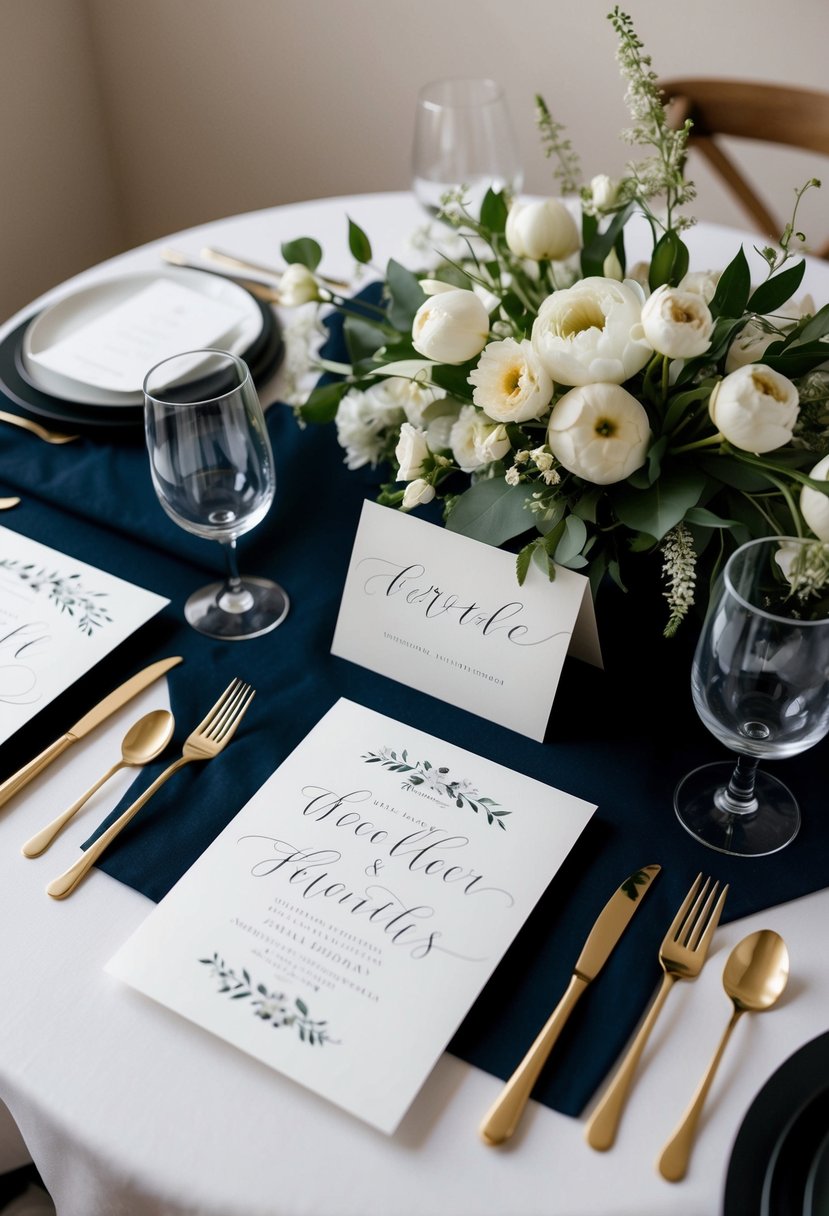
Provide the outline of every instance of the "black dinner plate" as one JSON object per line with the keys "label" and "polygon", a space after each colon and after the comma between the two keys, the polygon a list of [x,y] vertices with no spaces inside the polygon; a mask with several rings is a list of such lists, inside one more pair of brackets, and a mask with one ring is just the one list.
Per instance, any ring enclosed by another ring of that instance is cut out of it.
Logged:
{"label": "black dinner plate", "polygon": [[[722,1216],[803,1216],[807,1184],[829,1128],[829,1035],[827,1031],[801,1047],[778,1068],[757,1093],[744,1118],[733,1144],[724,1189]],[[824,1216],[822,1209],[816,1209],[814,1216]]]}
{"label": "black dinner plate", "polygon": [[[33,385],[25,372],[22,360],[23,336],[34,317],[28,317],[0,343],[0,391],[27,413],[77,429],[133,429],[143,426],[143,409],[141,405],[131,406],[76,404],[44,392]],[[245,360],[257,387],[277,369],[284,355],[284,341],[281,327],[272,307],[257,298],[256,303],[262,314],[262,329],[241,357]],[[221,386],[211,382],[216,377],[205,378],[204,392],[221,391]],[[192,381],[187,387],[192,392]]]}

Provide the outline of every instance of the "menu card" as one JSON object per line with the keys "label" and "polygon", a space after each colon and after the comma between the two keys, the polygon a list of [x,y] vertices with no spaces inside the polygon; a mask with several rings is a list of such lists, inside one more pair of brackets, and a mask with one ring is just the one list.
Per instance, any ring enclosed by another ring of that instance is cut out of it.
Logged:
{"label": "menu card", "polygon": [[10,736],[170,601],[0,526],[0,744]]}
{"label": "menu card", "polygon": [[583,801],[353,702],[341,698],[297,747],[108,963],[106,971],[387,1134],[392,1134],[446,1045],[596,809]]}

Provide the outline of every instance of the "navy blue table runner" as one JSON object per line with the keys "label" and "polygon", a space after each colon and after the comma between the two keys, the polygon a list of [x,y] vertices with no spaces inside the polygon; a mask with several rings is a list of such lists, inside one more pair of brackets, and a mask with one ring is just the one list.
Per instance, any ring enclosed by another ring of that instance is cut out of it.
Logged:
{"label": "navy blue table runner", "polygon": [[[276,632],[245,643],[220,643],[201,637],[184,624],[182,606],[191,590],[224,570],[219,545],[190,536],[165,517],[152,490],[142,431],[93,434],[58,449],[0,424],[0,495],[20,493],[23,505],[0,516],[0,524],[170,598],[169,606],[0,748],[0,780],[34,755],[119,681],[155,658],[180,653],[186,661],[169,674],[178,746],[235,674],[251,681],[258,693],[232,746],[208,765],[187,767],[157,795],[114,843],[100,864],[109,874],[158,901],[333,703],[342,695],[597,804],[597,812],[451,1042],[449,1051],[499,1077],[508,1077],[559,999],[588,930],[608,897],[631,871],[656,861],[664,869],[607,965],[579,1003],[536,1088],[535,1097],[567,1115],[582,1112],[638,1021],[659,977],[657,945],[692,879],[700,870],[732,883],[724,921],[755,912],[783,902],[829,884],[829,818],[826,793],[827,740],[802,756],[773,765],[800,797],[804,823],[798,838],[778,855],[754,860],[732,859],[701,847],[681,828],[672,811],[672,788],[689,767],[724,755],[697,719],[689,696],[689,669],[696,625],[669,642],[660,635],[666,612],[655,581],[644,590],[603,589],[596,604],[606,670],[567,659],[543,745],[338,658],[328,652],[361,504],[376,493],[375,474],[347,472],[332,427],[299,428],[290,409],[276,402],[267,413],[277,467],[277,498],[268,519],[240,542],[240,563],[245,572],[275,577],[293,600],[290,616]],[[150,782],[166,760],[140,773],[122,806]],[[45,877],[44,863],[20,859],[38,883]]]}

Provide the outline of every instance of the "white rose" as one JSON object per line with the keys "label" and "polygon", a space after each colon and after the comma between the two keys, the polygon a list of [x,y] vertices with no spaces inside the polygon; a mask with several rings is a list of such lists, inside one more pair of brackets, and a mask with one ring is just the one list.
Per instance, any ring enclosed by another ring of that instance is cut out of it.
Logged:
{"label": "white rose", "polygon": [[513,204],[508,213],[505,232],[507,243],[510,249],[517,257],[530,259],[534,261],[561,261],[580,249],[580,236],[575,220],[566,205],[558,199],[549,198],[545,200]]}
{"label": "white rose", "polygon": [[621,384],[641,369],[651,356],[652,350],[642,336],[640,320],[645,297],[640,285],[628,279],[621,283],[609,278],[591,276],[576,282],[573,286],[555,292],[543,301],[533,326],[531,338],[534,349],[553,380],[561,384],[578,386],[601,382]]}
{"label": "white rose", "polygon": [[395,449],[395,457],[400,467],[398,471],[396,481],[410,481],[420,476],[423,470],[423,464],[429,453],[424,431],[405,421],[401,426],[399,439]]}
{"label": "white rose", "polygon": [[450,430],[450,446],[455,462],[463,472],[472,473],[494,460],[500,459],[511,449],[505,426],[493,423],[473,405],[465,405]]}
{"label": "white rose", "polygon": [[776,341],[805,315],[814,315],[815,307],[812,297],[807,295],[798,303],[790,302],[780,308],[770,320],[771,328],[763,324],[762,320],[751,318],[731,343],[726,357],[725,372],[729,373],[747,364],[759,361],[770,344]]}
{"label": "white rose", "polygon": [[320,299],[319,286],[313,273],[304,265],[297,263],[288,266],[281,275],[278,288],[281,305],[290,308]]}
{"label": "white rose", "polygon": [[462,289],[454,289],[431,296],[418,309],[413,321],[412,340],[415,350],[424,357],[448,364],[462,364],[481,352],[489,335],[489,317],[484,305],[474,292]]}
{"label": "white rose", "polygon": [[613,206],[618,196],[619,183],[605,174],[599,174],[592,178],[590,184],[591,197],[595,207],[601,210]]}
{"label": "white rose", "polygon": [[701,355],[709,348],[714,321],[702,294],[661,285],[646,301],[641,312],[641,326],[644,339],[653,350],[666,357],[684,359]]}
{"label": "white rose", "polygon": [[720,271],[709,270],[689,272],[681,279],[678,285],[678,290],[685,292],[693,292],[702,296],[707,304],[713,299],[721,275]]}
{"label": "white rose", "polygon": [[553,408],[548,427],[548,445],[561,465],[574,474],[596,484],[605,485],[624,480],[644,463],[650,440],[648,416],[640,402],[619,385],[597,383],[572,389],[561,398]]}
{"label": "white rose", "polygon": [[[803,486],[800,495],[800,509],[807,524],[816,537],[823,542],[829,542],[829,495],[808,486]],[[820,460],[810,471],[809,476],[816,480],[829,480],[829,454]]]}
{"label": "white rose", "polygon": [[473,401],[491,418],[499,422],[522,422],[540,417],[549,407],[553,391],[553,381],[538,359],[530,342],[525,339],[519,342],[511,337],[499,342],[491,342],[484,348],[477,366],[469,375],[468,380],[473,386]]}
{"label": "white rose", "polygon": [[435,488],[421,477],[410,482],[406,487],[401,505],[401,510],[408,511],[419,505],[423,505],[432,501],[435,496]]}
{"label": "white rose", "polygon": [[714,387],[709,402],[709,413],[714,425],[727,441],[746,451],[759,454],[775,450],[789,442],[799,413],[799,396],[796,388],[788,378],[762,364],[753,363],[740,368],[726,376]]}

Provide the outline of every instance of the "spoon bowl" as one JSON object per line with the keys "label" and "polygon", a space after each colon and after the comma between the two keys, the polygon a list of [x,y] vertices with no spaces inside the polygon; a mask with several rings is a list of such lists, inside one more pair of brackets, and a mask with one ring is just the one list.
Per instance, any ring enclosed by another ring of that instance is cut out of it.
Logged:
{"label": "spoon bowl", "polygon": [[44,852],[64,827],[103,784],[121,768],[130,767],[140,767],[158,757],[166,748],[172,737],[175,723],[172,713],[167,709],[152,710],[131,725],[123,738],[121,748],[121,759],[113,765],[75,802],[48,825],[33,836],[22,846],[22,855],[32,858]]}
{"label": "spoon bowl", "polygon": [[726,962],[723,974],[723,986],[733,1005],[733,1012],[717,1049],[679,1125],[663,1150],[658,1162],[659,1173],[668,1181],[680,1181],[686,1174],[698,1121],[708,1092],[734,1026],[744,1012],[762,1012],[773,1008],[786,988],[789,974],[789,955],[784,941],[776,931],[766,929],[752,932],[734,946]]}

